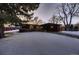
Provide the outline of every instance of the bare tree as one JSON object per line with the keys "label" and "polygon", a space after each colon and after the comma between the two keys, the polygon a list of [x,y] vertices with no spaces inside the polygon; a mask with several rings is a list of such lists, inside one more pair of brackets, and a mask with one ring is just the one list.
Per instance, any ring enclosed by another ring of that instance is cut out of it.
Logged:
{"label": "bare tree", "polygon": [[59,14],[60,18],[61,17],[64,24],[67,30],[69,30],[72,22],[72,18],[75,16],[78,16],[79,12],[79,4],[77,3],[63,3],[62,2],[61,7],[58,8]]}
{"label": "bare tree", "polygon": [[37,24],[42,24],[42,20],[37,17],[34,17],[34,23]]}
{"label": "bare tree", "polygon": [[54,15],[49,19],[49,23],[58,24],[62,23],[61,22],[60,17],[55,15]]}

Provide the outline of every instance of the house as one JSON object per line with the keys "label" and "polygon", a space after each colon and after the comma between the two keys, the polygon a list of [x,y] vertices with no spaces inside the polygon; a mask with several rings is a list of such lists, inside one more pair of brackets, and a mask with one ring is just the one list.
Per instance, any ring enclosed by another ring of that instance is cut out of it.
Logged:
{"label": "house", "polygon": [[56,32],[61,31],[61,30],[60,26],[62,25],[58,24],[47,23],[45,24],[40,25],[32,24],[22,24],[20,30],[20,32],[29,31],[43,31]]}
{"label": "house", "polygon": [[47,23],[45,24],[40,25],[44,28],[42,28],[43,31],[56,32],[61,31],[61,26],[62,25],[58,24]]}
{"label": "house", "polygon": [[21,32],[27,31],[25,32],[30,31],[40,31],[41,30],[41,26],[40,25],[32,24],[22,24],[20,29],[20,33]]}

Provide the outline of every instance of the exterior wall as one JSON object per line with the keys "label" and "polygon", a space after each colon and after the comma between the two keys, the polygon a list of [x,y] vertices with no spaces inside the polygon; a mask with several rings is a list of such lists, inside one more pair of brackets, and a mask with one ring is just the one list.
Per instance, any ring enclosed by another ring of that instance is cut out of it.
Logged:
{"label": "exterior wall", "polygon": [[46,31],[54,32],[61,31],[60,25],[58,24],[52,24],[48,23],[48,24],[41,25],[43,26],[43,30]]}

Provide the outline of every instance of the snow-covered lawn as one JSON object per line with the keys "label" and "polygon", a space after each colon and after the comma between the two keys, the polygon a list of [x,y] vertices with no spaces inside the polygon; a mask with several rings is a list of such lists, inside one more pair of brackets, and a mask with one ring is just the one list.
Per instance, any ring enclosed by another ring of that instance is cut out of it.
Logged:
{"label": "snow-covered lawn", "polygon": [[75,35],[79,36],[79,31],[63,31],[60,33],[72,34],[70,35]]}
{"label": "snow-covered lawn", "polygon": [[28,54],[33,55],[48,55],[55,54],[53,55],[58,54],[58,55],[61,54],[79,54],[79,39],[77,39],[65,36],[55,34],[51,33],[39,32],[28,32],[24,33],[19,33],[10,37],[5,38],[0,40],[0,54],[10,54],[8,55],[13,54],[19,54],[24,55],[22,54],[30,55]]}

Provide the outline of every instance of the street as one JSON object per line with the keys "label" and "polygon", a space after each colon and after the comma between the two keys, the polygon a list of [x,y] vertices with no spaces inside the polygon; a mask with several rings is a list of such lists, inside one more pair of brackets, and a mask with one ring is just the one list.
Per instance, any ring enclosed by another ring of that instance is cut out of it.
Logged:
{"label": "street", "polygon": [[51,33],[41,32],[27,32],[23,33],[17,33],[14,35],[10,37],[4,38],[0,40],[0,55],[70,55],[79,54],[79,39],[69,37],[55,34]]}

